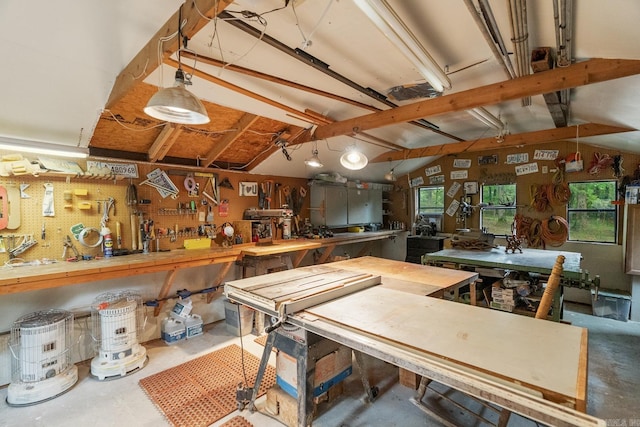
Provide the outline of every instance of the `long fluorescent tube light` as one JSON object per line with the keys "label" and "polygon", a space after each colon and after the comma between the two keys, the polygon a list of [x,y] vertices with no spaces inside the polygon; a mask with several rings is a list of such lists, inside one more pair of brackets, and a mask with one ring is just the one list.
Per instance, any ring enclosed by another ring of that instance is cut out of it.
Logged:
{"label": "long fluorescent tube light", "polygon": [[467,111],[469,114],[491,128],[494,128],[498,130],[503,130],[505,126],[503,122],[483,107],[479,107]]}
{"label": "long fluorescent tube light", "polygon": [[436,91],[441,92],[452,87],[449,79],[440,67],[406,26],[385,0],[355,0],[355,3],[390,41],[412,62],[419,72]]}
{"label": "long fluorescent tube light", "polygon": [[23,152],[64,157],[81,158],[87,158],[89,154],[88,149],[64,145],[46,142],[32,141],[0,137],[0,150],[3,150],[15,152]]}

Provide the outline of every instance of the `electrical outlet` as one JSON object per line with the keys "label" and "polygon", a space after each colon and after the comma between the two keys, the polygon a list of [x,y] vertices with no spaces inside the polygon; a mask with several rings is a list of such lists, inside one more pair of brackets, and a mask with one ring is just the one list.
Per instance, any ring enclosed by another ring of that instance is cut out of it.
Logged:
{"label": "electrical outlet", "polygon": [[547,174],[548,172],[548,166],[542,166],[542,172],[543,174]]}

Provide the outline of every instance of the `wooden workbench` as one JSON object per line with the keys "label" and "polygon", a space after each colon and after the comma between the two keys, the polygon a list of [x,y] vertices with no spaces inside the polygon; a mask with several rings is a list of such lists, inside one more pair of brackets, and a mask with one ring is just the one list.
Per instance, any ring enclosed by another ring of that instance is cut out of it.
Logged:
{"label": "wooden workbench", "polygon": [[71,262],[60,262],[35,266],[25,266],[0,269],[0,295],[45,289],[158,272],[168,272],[164,283],[170,285],[173,276],[177,270],[216,264],[225,264],[226,269],[245,254],[257,256],[269,254],[307,251],[312,248],[328,247],[338,244],[345,244],[367,242],[384,239],[397,233],[393,231],[380,231],[382,232],[345,233],[330,239],[306,240],[281,240],[270,246],[257,246],[253,243],[234,246],[230,248],[195,249],[189,250],[180,249],[167,252],[151,252],[147,254],[135,254],[87,261]]}

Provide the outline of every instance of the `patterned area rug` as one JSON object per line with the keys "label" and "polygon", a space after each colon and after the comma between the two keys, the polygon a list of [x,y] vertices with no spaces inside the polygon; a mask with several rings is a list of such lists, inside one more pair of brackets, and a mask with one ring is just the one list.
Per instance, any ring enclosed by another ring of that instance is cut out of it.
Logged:
{"label": "patterned area rug", "polygon": [[[242,359],[243,352],[239,346],[232,345],[142,379],[139,383],[147,395],[173,426],[178,427],[208,426],[237,409],[236,396],[237,385],[243,382]],[[244,350],[244,363],[248,382],[253,385],[260,363],[260,359]],[[261,385],[259,396],[275,384],[275,368],[268,366]]]}

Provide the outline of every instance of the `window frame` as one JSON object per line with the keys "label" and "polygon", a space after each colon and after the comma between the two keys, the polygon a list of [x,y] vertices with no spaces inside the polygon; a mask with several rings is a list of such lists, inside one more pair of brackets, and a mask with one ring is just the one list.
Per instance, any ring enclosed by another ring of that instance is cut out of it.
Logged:
{"label": "window frame", "polygon": [[[613,204],[609,205],[611,208],[571,208],[571,201],[575,195],[573,189],[571,192],[571,198],[566,205],[566,218],[569,225],[569,234],[566,242],[581,243],[617,244],[618,244],[619,238],[619,210],[617,205]],[[591,213],[606,212],[614,212],[613,227],[613,241],[591,240],[581,240],[571,239],[571,230],[572,226],[570,213],[574,213],[577,212]],[[570,190],[572,185],[585,184],[606,183],[610,183],[614,185],[614,189],[615,201],[619,200],[619,195],[617,189],[617,181],[612,179],[601,179],[597,180],[586,180],[567,182]]]}
{"label": "window frame", "polygon": [[[416,187],[415,196],[416,203],[415,204],[415,216],[414,223],[416,223],[421,215],[424,215],[436,217],[438,221],[436,222],[438,231],[441,231],[444,226],[444,216],[446,209],[445,200],[446,196],[445,191],[445,186],[442,184],[438,184],[434,185],[425,185]],[[426,206],[422,208],[428,209],[439,210],[439,212],[425,212],[421,210],[420,201],[420,195],[421,191],[426,190],[435,190],[440,189],[442,194],[442,206]]]}
{"label": "window frame", "polygon": [[[484,216],[487,211],[493,211],[508,210],[513,212],[513,218],[517,212],[517,183],[497,183],[487,184],[483,183],[480,187],[479,191],[480,197],[480,203],[484,204],[480,211],[479,226],[481,230],[485,230],[484,221]],[[514,186],[514,199],[511,205],[503,205],[499,204],[493,205],[484,205],[485,193],[485,188],[491,186]],[[511,230],[507,233],[503,234],[487,229],[488,232],[497,236],[510,236],[514,233]],[[511,229],[512,225],[509,225],[510,229]],[[511,223],[513,224],[513,219]]]}

